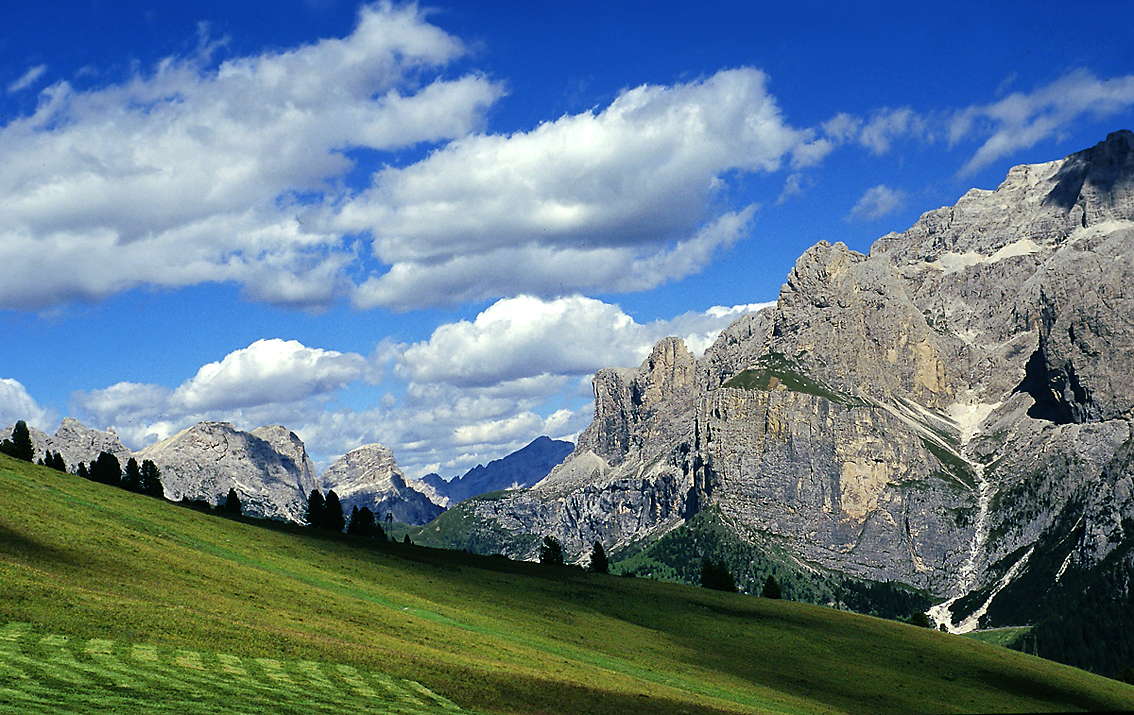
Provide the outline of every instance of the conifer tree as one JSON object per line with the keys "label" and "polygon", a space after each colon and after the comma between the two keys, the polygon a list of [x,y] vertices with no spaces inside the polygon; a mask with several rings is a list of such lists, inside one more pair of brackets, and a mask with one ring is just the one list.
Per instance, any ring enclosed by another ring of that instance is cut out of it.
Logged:
{"label": "conifer tree", "polygon": [[155,463],[151,460],[143,460],[141,468],[141,475],[139,489],[140,492],[149,496],[164,498],[164,489],[160,477],[160,472]]}
{"label": "conifer tree", "polygon": [[338,497],[334,490],[329,490],[325,499],[323,514],[323,528],[329,531],[339,532],[343,531],[345,524],[345,520],[342,507]]}
{"label": "conifer tree", "polygon": [[595,541],[588,569],[592,572],[605,574],[609,573],[609,565],[607,557],[600,541]]}
{"label": "conifer tree", "polygon": [[224,504],[224,509],[226,513],[238,516],[242,513],[242,505],[235,488],[230,488]]}
{"label": "conifer tree", "polygon": [[113,486],[121,486],[122,472],[120,464],[117,458],[113,454],[103,451],[91,466],[90,471],[90,478],[94,481]]}
{"label": "conifer tree", "polygon": [[24,420],[18,420],[14,426],[11,439],[5,439],[0,445],[0,452],[22,461],[33,462],[34,458],[34,448],[27,425]]}
{"label": "conifer tree", "polygon": [[548,535],[544,537],[543,541],[540,548],[539,557],[541,564],[551,566],[563,566],[565,562],[562,544],[553,536]]}
{"label": "conifer tree", "polygon": [[52,454],[49,450],[49,461],[47,462],[47,466],[58,471],[66,473],[67,469],[66,464],[62,455],[61,452],[55,452]]}
{"label": "conifer tree", "polygon": [[86,465],[84,462],[80,462],[77,469],[76,474],[80,477],[88,480],[91,478]]}
{"label": "conifer tree", "polygon": [[306,517],[306,523],[310,526],[317,528],[322,528],[325,501],[323,496],[317,488],[312,490],[308,498],[308,503]]}
{"label": "conifer tree", "polygon": [[735,581],[724,560],[715,561],[706,557],[702,564],[701,581],[702,587],[717,590],[733,592],[737,590]]}
{"label": "conifer tree", "polygon": [[773,575],[769,574],[763,586],[762,593],[763,598],[778,599],[782,598],[782,591],[781,587]]}
{"label": "conifer tree", "polygon": [[121,482],[121,487],[129,491],[136,492],[141,492],[142,479],[140,468],[135,458],[131,457],[128,461]]}
{"label": "conifer tree", "polygon": [[373,512],[367,507],[360,509],[356,506],[352,510],[351,518],[346,533],[369,538],[375,536],[377,528],[376,526]]}

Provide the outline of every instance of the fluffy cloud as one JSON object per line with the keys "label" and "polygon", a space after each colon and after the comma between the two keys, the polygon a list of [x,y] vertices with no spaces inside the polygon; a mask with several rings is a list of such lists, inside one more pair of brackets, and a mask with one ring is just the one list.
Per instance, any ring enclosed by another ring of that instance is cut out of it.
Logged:
{"label": "fluffy cloud", "polygon": [[813,163],[830,149],[807,132],[786,124],[761,72],[749,68],[720,72],[704,80],[670,87],[644,86],[625,91],[604,110],[568,116],[513,135],[472,135],[457,139],[421,162],[405,168],[388,168],[375,175],[373,188],[343,207],[331,224],[344,233],[370,232],[375,256],[390,270],[364,283],[355,299],[358,305],[409,308],[430,303],[443,293],[455,302],[525,292],[549,294],[603,287],[615,290],[642,290],[701,269],[717,249],[728,245],[746,232],[753,208],[713,218],[707,209],[724,185],[721,176],[728,171],[763,172],[778,170],[786,159],[802,164]]}
{"label": "fluffy cloud", "polygon": [[344,152],[357,148],[388,150],[465,135],[483,124],[483,112],[503,93],[500,85],[474,73],[453,79],[436,78],[438,71],[466,52],[460,41],[424,21],[416,7],[363,7],[356,30],[347,38],[326,40],[292,50],[231,59],[213,68],[204,52],[190,58],[171,58],[122,84],[82,91],[62,81],[42,91],[37,111],[0,127],[0,195],[5,196],[5,221],[0,233],[0,307],[32,308],[75,299],[95,299],[144,283],[178,287],[208,281],[237,281],[252,297],[288,305],[324,305],[343,290],[342,268],[355,259],[354,248],[306,218],[324,202],[343,198],[342,178],[354,165]]}
{"label": "fluffy cloud", "polygon": [[1134,105],[1134,76],[1130,75],[1100,80],[1085,70],[1078,70],[1029,93],[1016,92],[992,104],[970,107],[957,113],[950,119],[948,128],[950,140],[955,142],[975,134],[989,136],[961,170],[962,174],[971,173],[1004,156],[1057,136],[1083,115],[1102,119],[1127,110]]}
{"label": "fluffy cloud", "polygon": [[122,382],[100,390],[76,393],[72,399],[85,418],[98,425],[114,425],[129,446],[137,448],[149,442],[166,437],[198,421],[207,419],[231,421],[240,423],[255,422],[253,426],[304,419],[311,409],[317,409],[336,392],[359,380],[373,380],[378,370],[363,356],[307,347],[296,341],[259,340],[248,347],[231,353],[220,361],[202,366],[196,375],[173,390],[159,385]]}
{"label": "fluffy cloud", "polygon": [[220,410],[279,403],[291,403],[311,397],[335,392],[366,375],[370,369],[366,359],[356,354],[308,348],[296,341],[258,340],[247,348],[233,352],[220,361],[203,366],[194,377],[177,388],[172,395],[172,403],[188,412]]}
{"label": "fluffy cloud", "polygon": [[904,205],[906,196],[904,192],[887,187],[883,185],[878,185],[867,190],[851,210],[848,219],[853,219],[869,221],[881,218],[899,209]]}
{"label": "fluffy cloud", "polygon": [[589,374],[608,366],[638,366],[659,339],[672,334],[684,338],[692,350],[701,353],[739,313],[766,307],[766,303],[732,308],[714,307],[704,313],[691,313],[669,320],[640,325],[617,306],[579,295],[547,301],[528,296],[500,300],[473,319],[438,327],[429,340],[411,345],[402,354],[398,372],[417,383],[442,383],[464,387],[485,387],[548,375],[577,376]]}
{"label": "fluffy cloud", "polygon": [[[58,416],[53,409],[39,405],[30,395],[21,383],[13,379],[0,379],[0,429],[19,420],[25,420],[29,425],[45,431],[51,429],[59,420]],[[0,439],[11,437],[9,435],[0,435]]]}

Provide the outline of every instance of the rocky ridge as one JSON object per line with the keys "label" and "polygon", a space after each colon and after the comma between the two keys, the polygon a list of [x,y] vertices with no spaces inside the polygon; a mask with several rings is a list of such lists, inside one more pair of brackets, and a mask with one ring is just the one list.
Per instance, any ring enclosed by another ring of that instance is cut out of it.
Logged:
{"label": "rocky ridge", "polygon": [[295,434],[280,426],[262,427],[250,433],[239,430],[229,423],[203,422],[141,450],[136,456],[139,460],[150,459],[159,467],[166,497],[172,500],[197,499],[216,504],[223,500],[231,488],[236,490],[245,513],[258,517],[302,522],[306,511],[307,496],[316,486],[315,471],[302,443]]}
{"label": "rocky ridge", "polygon": [[1014,168],[996,191],[970,190],[955,205],[928,212],[907,232],[883,236],[866,255],[822,241],[801,255],[783,287],[776,306],[738,319],[700,359],[674,337],[661,342],[640,367],[601,370],[594,377],[595,416],[571,457],[530,490],[460,505],[505,554],[531,559],[531,538],[501,538],[499,534],[553,534],[580,560],[599,539],[609,551],[640,548],[709,508],[719,510],[738,538],[759,551],[781,553],[799,568],[896,582],[927,591],[940,601],[932,616],[955,631],[1027,617],[1006,596],[1027,579],[1045,588],[1095,567],[1130,540],[1134,506],[1130,461],[1134,399],[1134,321],[1134,133],[1125,130],[1063,160]]}
{"label": "rocky ridge", "polygon": [[444,507],[435,503],[425,494],[409,485],[389,448],[376,443],[357,448],[345,454],[323,473],[320,482],[325,491],[335,491],[348,517],[354,508],[368,507],[380,520],[390,513],[398,521],[410,524],[425,524],[444,511]]}

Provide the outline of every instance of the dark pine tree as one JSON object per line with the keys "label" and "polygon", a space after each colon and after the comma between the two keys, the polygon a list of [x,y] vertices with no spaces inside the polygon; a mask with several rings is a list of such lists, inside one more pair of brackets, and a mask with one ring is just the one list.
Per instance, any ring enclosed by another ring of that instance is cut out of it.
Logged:
{"label": "dark pine tree", "polygon": [[321,492],[317,488],[312,490],[308,498],[306,518],[306,523],[310,526],[321,529],[324,521],[324,511],[325,501]]}
{"label": "dark pine tree", "polygon": [[239,516],[242,512],[242,505],[235,488],[231,488],[224,502],[224,511],[230,515]]}
{"label": "dark pine tree", "polygon": [[49,452],[49,459],[47,466],[58,471],[66,473],[67,469],[66,464],[60,451],[53,454]]}
{"label": "dark pine tree", "polygon": [[539,555],[540,563],[549,566],[563,566],[565,563],[562,545],[555,536],[545,536],[541,545]]}
{"label": "dark pine tree", "polygon": [[124,489],[134,492],[140,492],[142,481],[141,472],[138,464],[135,458],[131,457],[128,461],[122,478],[121,485]]}
{"label": "dark pine tree", "polygon": [[367,506],[360,509],[354,506],[347,530],[348,534],[369,538],[376,536],[379,529],[376,524],[373,512]]}
{"label": "dark pine tree", "polygon": [[707,558],[702,562],[701,585],[706,588],[717,590],[733,592],[737,591],[735,580],[724,561],[717,561]]}
{"label": "dark pine tree", "polygon": [[595,542],[588,569],[592,572],[605,574],[609,574],[609,565],[607,557],[600,541]]}
{"label": "dark pine tree", "polygon": [[91,479],[89,472],[85,463],[80,461],[76,473],[80,477],[86,479]]}
{"label": "dark pine tree", "polygon": [[769,574],[763,586],[762,593],[763,598],[778,599],[782,598],[782,590],[780,585],[774,577],[773,575]]}
{"label": "dark pine tree", "polygon": [[405,534],[403,540],[403,544],[408,545],[413,545],[413,543],[410,538],[409,533]]}
{"label": "dark pine tree", "polygon": [[334,490],[329,490],[326,496],[323,511],[323,523],[322,527],[328,531],[339,532],[343,531],[345,524],[345,520],[342,507],[338,497]]}
{"label": "dark pine tree", "polygon": [[104,451],[100,453],[99,457],[92,463],[90,470],[90,478],[94,481],[105,484],[115,486],[121,486],[122,476],[122,472],[120,464],[118,460],[114,455]]}
{"label": "dark pine tree", "polygon": [[22,461],[33,462],[34,458],[34,446],[31,439],[29,430],[25,421],[19,419],[14,426],[11,440],[5,439],[0,445],[0,452]]}
{"label": "dark pine tree", "polygon": [[139,491],[143,494],[159,498],[164,498],[164,491],[162,483],[160,479],[160,472],[155,463],[151,460],[143,460],[141,467]]}

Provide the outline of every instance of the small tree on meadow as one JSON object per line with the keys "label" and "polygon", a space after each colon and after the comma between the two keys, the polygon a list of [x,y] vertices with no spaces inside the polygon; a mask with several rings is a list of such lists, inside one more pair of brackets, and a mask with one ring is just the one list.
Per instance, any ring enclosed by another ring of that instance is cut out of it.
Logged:
{"label": "small tree on meadow", "polygon": [[90,468],[90,478],[94,481],[113,486],[121,486],[122,478],[122,472],[120,464],[116,456],[110,453],[103,451],[93,463]]}
{"label": "small tree on meadow", "polygon": [[160,472],[154,461],[146,459],[141,466],[138,492],[153,497],[164,498],[164,489],[160,477]]}
{"label": "small tree on meadow", "polygon": [[239,516],[242,512],[242,505],[235,488],[230,488],[224,504],[224,511],[230,515]]}
{"label": "small tree on meadow", "polygon": [[600,541],[595,541],[593,550],[588,568],[589,571],[596,573],[609,574],[609,565],[607,557]]}
{"label": "small tree on meadow", "polygon": [[140,492],[142,480],[139,466],[135,458],[131,457],[128,461],[122,478],[121,485],[124,489],[134,492]]}
{"label": "small tree on meadow", "polygon": [[5,439],[0,445],[0,452],[22,461],[33,462],[34,458],[34,446],[31,439],[29,430],[25,421],[19,419],[14,426],[11,439]]}
{"label": "small tree on meadow", "polygon": [[701,580],[702,587],[717,590],[733,592],[737,590],[735,580],[724,560],[715,561],[707,557],[702,563]]}
{"label": "small tree on meadow", "polygon": [[66,464],[62,455],[61,452],[53,452],[48,451],[48,458],[45,466],[47,466],[58,471],[66,473],[67,469]]}
{"label": "small tree on meadow", "polygon": [[369,538],[375,536],[378,529],[375,521],[373,512],[367,507],[360,509],[357,506],[353,508],[349,524],[347,528],[347,533],[358,536]]}
{"label": "small tree on meadow", "polygon": [[782,599],[782,590],[780,585],[774,577],[773,575],[769,574],[763,586],[762,593],[762,597],[773,599]]}
{"label": "small tree on meadow", "polygon": [[548,535],[544,537],[539,553],[539,559],[541,564],[551,566],[563,566],[565,562],[562,544],[553,536]]}
{"label": "small tree on meadow", "polygon": [[323,511],[323,521],[322,528],[330,531],[341,532],[346,525],[342,507],[338,497],[334,490],[329,490],[326,496]]}
{"label": "small tree on meadow", "polygon": [[324,498],[320,491],[316,488],[309,494],[306,516],[306,523],[310,526],[322,529],[325,502]]}

